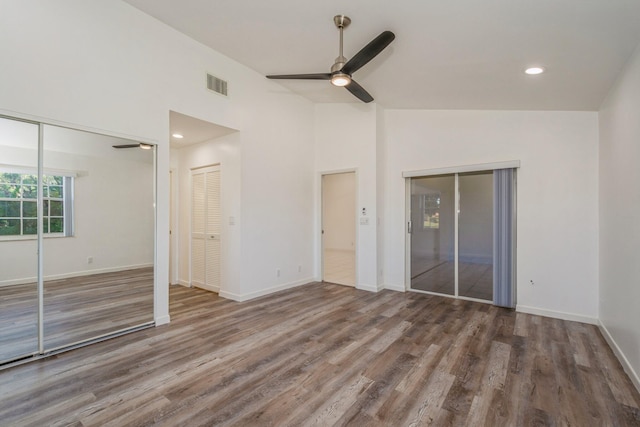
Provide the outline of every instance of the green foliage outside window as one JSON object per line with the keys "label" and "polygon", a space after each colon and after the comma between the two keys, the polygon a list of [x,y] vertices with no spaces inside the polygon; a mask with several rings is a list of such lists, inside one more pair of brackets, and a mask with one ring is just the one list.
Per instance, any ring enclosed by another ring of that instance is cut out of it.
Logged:
{"label": "green foliage outside window", "polygon": [[[38,175],[0,172],[0,236],[10,236],[33,235],[37,234],[37,203]],[[45,176],[43,178],[43,208],[42,215],[44,234],[64,233],[64,178],[60,176]]]}

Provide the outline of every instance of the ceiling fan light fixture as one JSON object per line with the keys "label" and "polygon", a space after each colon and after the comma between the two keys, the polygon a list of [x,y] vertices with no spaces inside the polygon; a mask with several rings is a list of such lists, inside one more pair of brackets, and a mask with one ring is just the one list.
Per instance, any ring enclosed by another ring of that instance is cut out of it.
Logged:
{"label": "ceiling fan light fixture", "polygon": [[351,77],[347,74],[339,72],[332,75],[331,79],[331,83],[336,86],[341,87],[347,86],[347,85],[351,83]]}
{"label": "ceiling fan light fixture", "polygon": [[537,75],[541,74],[545,72],[545,68],[544,67],[536,66],[537,67],[532,67],[525,69],[525,73],[529,75]]}

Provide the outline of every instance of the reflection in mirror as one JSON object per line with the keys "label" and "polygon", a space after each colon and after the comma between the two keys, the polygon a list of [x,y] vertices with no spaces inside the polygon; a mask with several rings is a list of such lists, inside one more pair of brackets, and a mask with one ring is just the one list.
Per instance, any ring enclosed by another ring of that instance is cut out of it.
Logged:
{"label": "reflection in mirror", "polygon": [[[43,227],[45,235],[44,250],[44,348],[49,350],[105,335],[153,321],[153,269],[155,216],[154,203],[154,166],[155,150],[146,144],[143,150],[139,144],[113,137],[53,126],[44,125]],[[127,145],[123,150],[114,146]]]}
{"label": "reflection in mirror", "polygon": [[36,353],[38,349],[38,305],[37,282],[37,242],[35,238],[37,226],[36,213],[37,191],[38,139],[38,125],[0,117],[0,363],[6,362]]}
{"label": "reflection in mirror", "polygon": [[[0,118],[0,364],[38,353],[40,343],[46,352],[153,323],[155,209],[154,205],[155,147],[147,144],[72,129]],[[38,315],[38,256],[42,261],[43,301],[42,321]],[[38,149],[39,127],[43,138],[42,175],[38,178]],[[43,249],[38,255],[38,226],[43,235]],[[44,326],[43,343],[38,340],[38,321]],[[116,149],[113,145],[130,145],[125,149]],[[38,205],[38,189],[43,197]]]}

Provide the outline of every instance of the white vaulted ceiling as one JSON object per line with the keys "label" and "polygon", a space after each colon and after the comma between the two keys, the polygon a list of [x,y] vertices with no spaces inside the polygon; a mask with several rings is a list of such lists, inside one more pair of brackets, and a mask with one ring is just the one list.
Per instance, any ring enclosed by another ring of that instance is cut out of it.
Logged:
{"label": "white vaulted ceiling", "polygon": [[[392,30],[397,38],[383,53],[354,74],[354,78],[372,94],[376,102],[387,108],[450,109],[565,110],[597,110],[620,71],[640,41],[640,0],[379,0],[319,1],[283,0],[256,1],[241,0],[125,0],[126,2],[223,54],[263,74],[327,73],[338,53],[339,34],[332,21],[333,15],[346,14],[353,22],[345,31],[345,55],[348,59],[383,30]],[[282,85],[315,102],[359,102],[344,89],[333,87],[327,81],[277,81]],[[523,73],[525,67],[542,64],[547,70],[546,74],[531,77]]]}

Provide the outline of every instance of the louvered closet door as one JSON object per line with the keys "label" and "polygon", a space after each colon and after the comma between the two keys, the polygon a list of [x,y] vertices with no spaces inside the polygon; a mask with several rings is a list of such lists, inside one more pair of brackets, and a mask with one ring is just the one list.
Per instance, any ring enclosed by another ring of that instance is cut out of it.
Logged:
{"label": "louvered closet door", "polygon": [[220,242],[220,174],[218,166],[192,170],[192,228],[191,261],[191,285],[217,292],[220,287],[220,255],[221,251]]}

